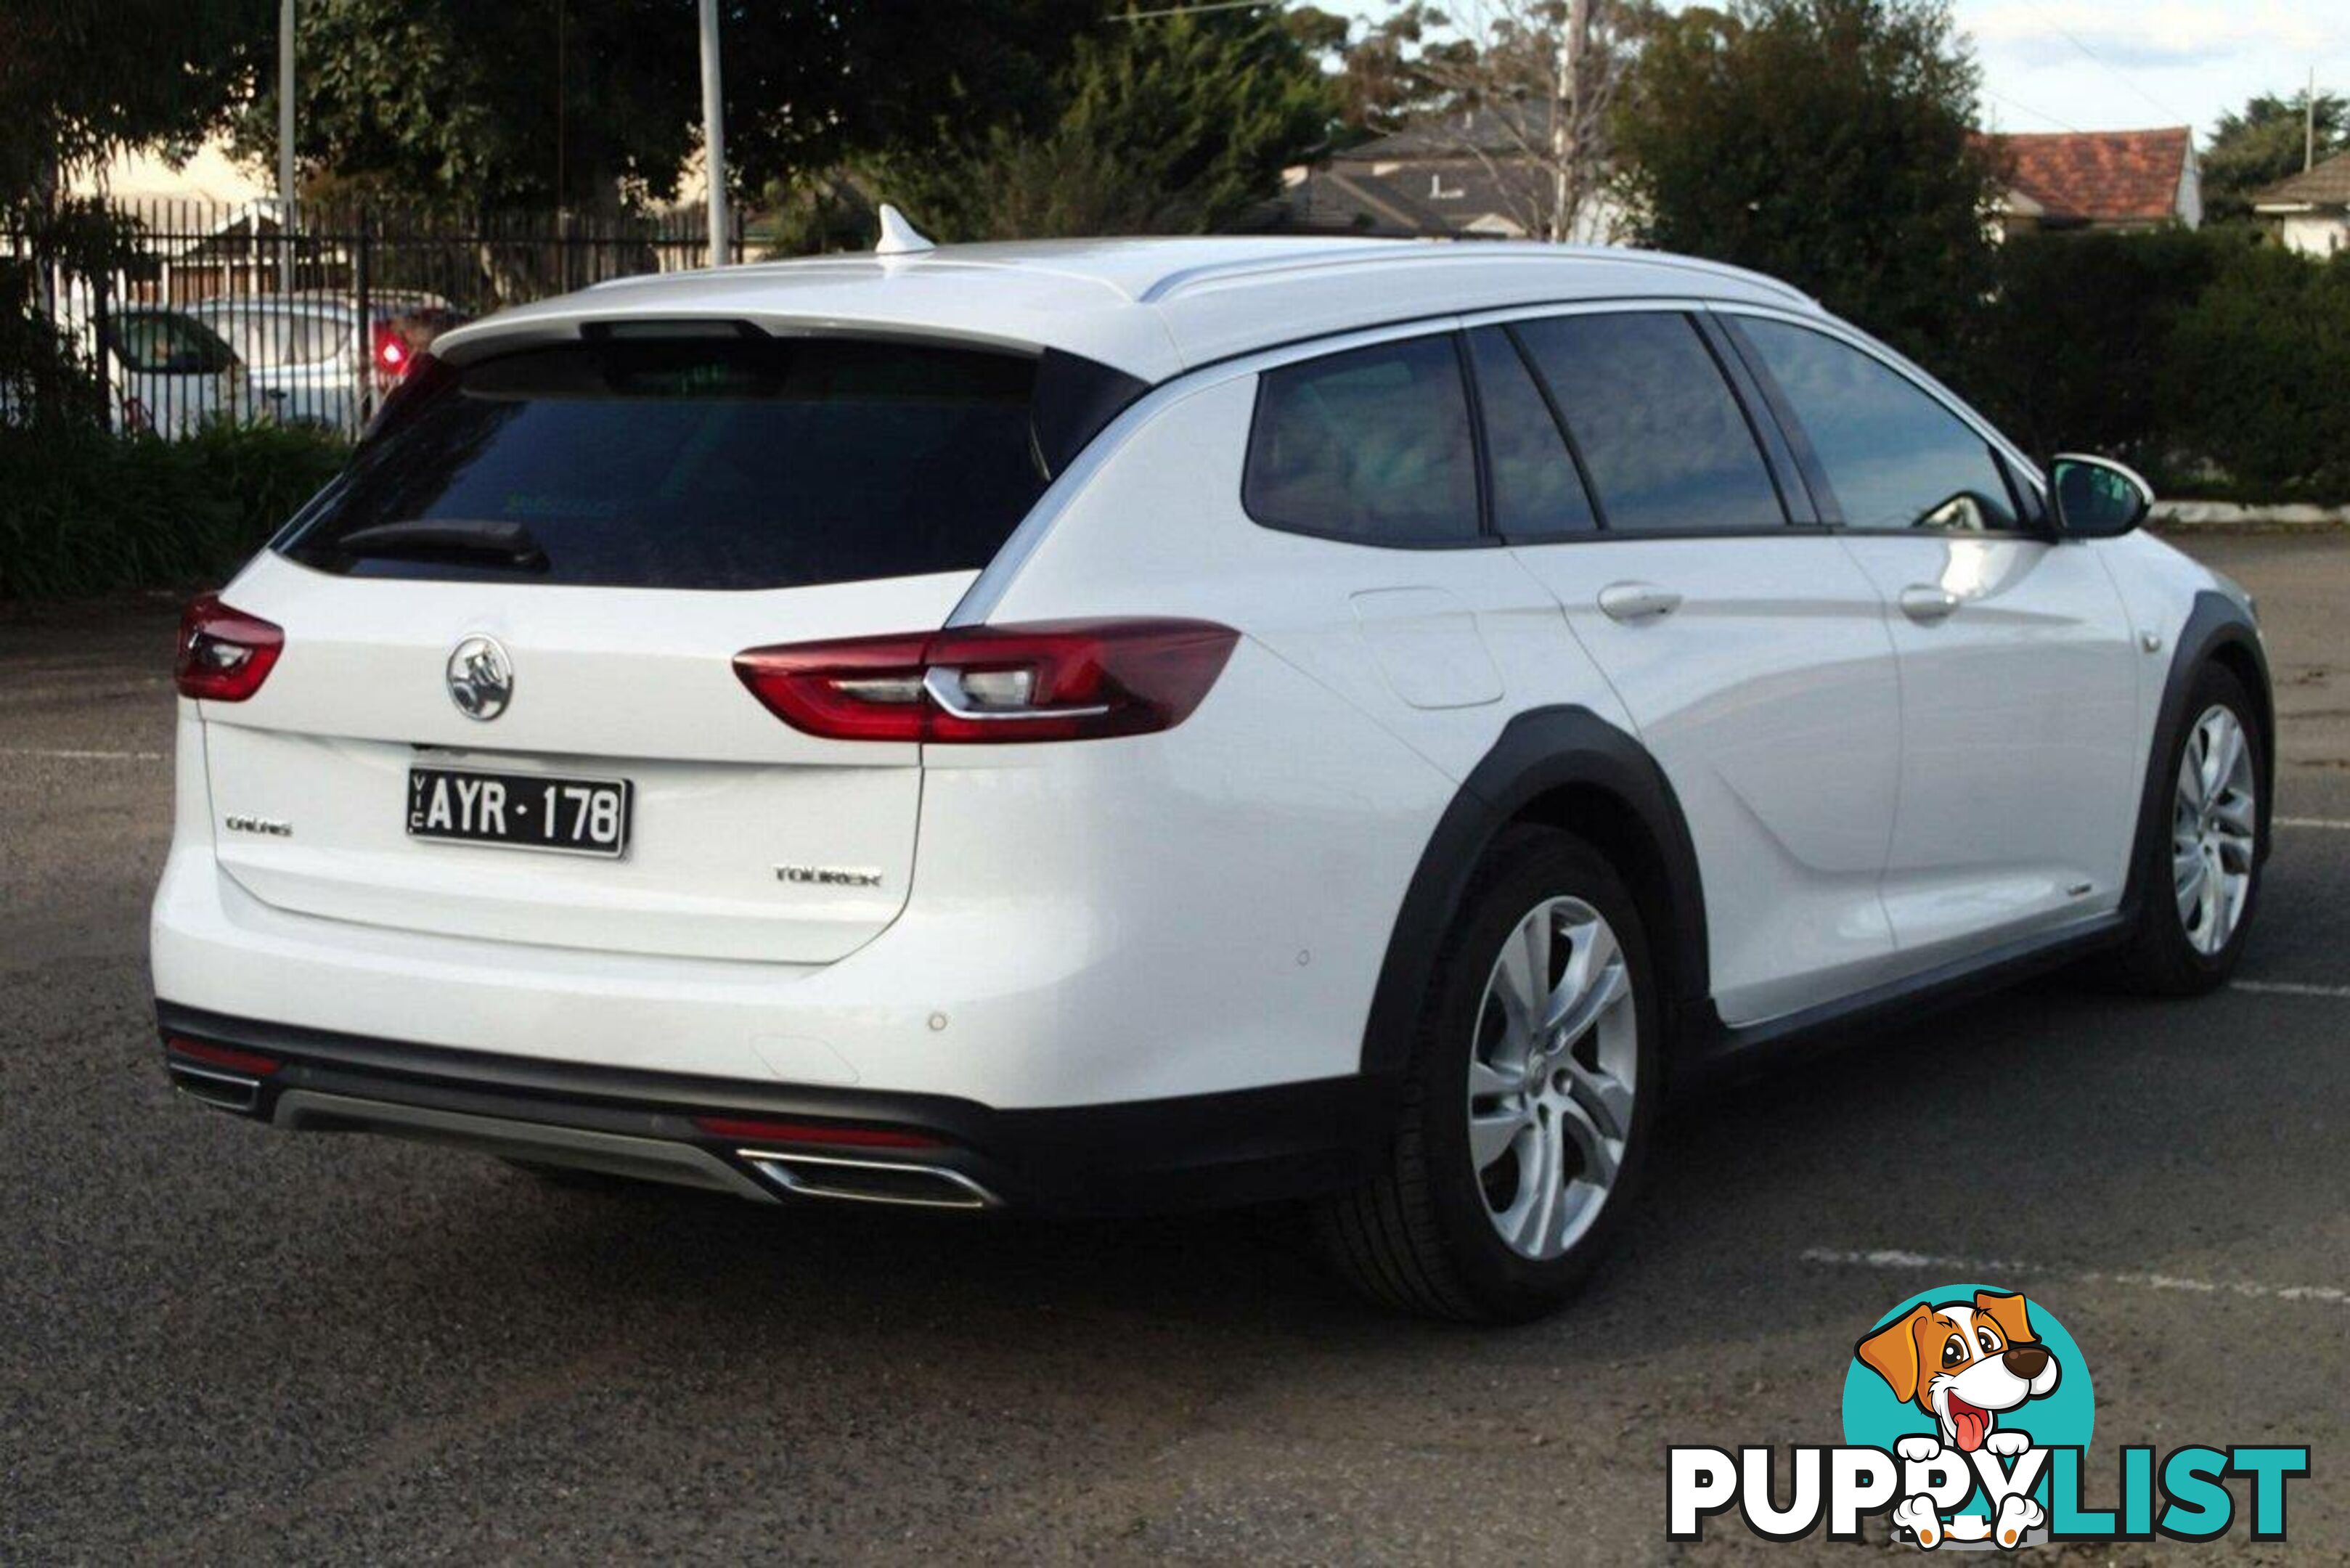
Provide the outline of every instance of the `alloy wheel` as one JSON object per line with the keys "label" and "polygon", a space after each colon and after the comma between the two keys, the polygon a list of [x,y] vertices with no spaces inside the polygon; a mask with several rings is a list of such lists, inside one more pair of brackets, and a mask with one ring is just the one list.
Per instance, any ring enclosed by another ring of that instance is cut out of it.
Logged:
{"label": "alloy wheel", "polygon": [[1632,1125],[1638,1054],[1636,1004],[1629,970],[1615,932],[1598,910],[1577,898],[1545,899],[1516,923],[1493,964],[1477,1016],[1467,1083],[1470,1155],[1489,1219],[1503,1241],[1521,1255],[1544,1262],[1566,1253],[1597,1218],[1620,1169]]}
{"label": "alloy wheel", "polygon": [[2173,853],[2175,893],[2182,927],[2189,943],[2199,955],[2215,956],[2225,947],[2241,922],[2251,887],[2257,820],[2256,797],[2251,750],[2240,721],[2230,708],[2215,703],[2198,719],[2183,749],[2175,796]]}

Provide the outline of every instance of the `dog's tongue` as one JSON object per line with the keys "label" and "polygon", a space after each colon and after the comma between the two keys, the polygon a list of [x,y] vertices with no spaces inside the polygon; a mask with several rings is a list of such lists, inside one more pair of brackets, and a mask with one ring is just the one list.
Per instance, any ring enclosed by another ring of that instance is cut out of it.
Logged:
{"label": "dog's tongue", "polygon": [[1990,1417],[1986,1412],[1952,1398],[1950,1412],[1959,1447],[1962,1451],[1972,1452],[1981,1447],[1990,1424]]}

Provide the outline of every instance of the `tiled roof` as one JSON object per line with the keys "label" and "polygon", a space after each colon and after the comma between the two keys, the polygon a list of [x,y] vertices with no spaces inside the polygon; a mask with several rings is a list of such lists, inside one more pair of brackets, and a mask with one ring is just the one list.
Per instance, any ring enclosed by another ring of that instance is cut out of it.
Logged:
{"label": "tiled roof", "polygon": [[2142,222],[2167,219],[2176,212],[2180,178],[2191,140],[2191,129],[2183,126],[2142,130],[1993,135],[1986,140],[2010,166],[2009,185],[2056,218],[2096,222]]}
{"label": "tiled roof", "polygon": [[2350,204],[2350,152],[2339,153],[2254,194],[2254,205],[2301,203],[2321,206]]}
{"label": "tiled roof", "polygon": [[1428,118],[1397,131],[1346,150],[1340,156],[1347,159],[1382,161],[1464,155],[1474,150],[1499,155],[1522,151],[1530,141],[1538,146],[1549,138],[1550,106],[1546,99],[1512,104],[1507,109],[1485,109]]}

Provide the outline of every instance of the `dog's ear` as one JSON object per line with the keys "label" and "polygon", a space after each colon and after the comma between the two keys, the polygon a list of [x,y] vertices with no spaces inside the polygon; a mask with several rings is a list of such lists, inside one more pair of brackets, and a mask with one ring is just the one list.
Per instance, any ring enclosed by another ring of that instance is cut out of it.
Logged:
{"label": "dog's ear", "polygon": [[2020,1294],[1978,1291],[1973,1298],[1978,1313],[1987,1315],[1998,1325],[2003,1338],[2010,1344],[2037,1342],[2037,1336],[2030,1324],[2025,1299]]}
{"label": "dog's ear", "polygon": [[1898,1400],[1906,1405],[1915,1400],[1918,1391],[1919,1366],[1915,1325],[1931,1308],[1921,1303],[1908,1313],[1864,1337],[1856,1346],[1855,1357],[1876,1372],[1887,1385]]}

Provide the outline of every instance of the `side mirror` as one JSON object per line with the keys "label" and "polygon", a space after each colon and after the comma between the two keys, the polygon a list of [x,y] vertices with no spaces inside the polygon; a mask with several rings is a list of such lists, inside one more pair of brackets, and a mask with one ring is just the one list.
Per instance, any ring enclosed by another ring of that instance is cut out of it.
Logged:
{"label": "side mirror", "polygon": [[2068,537],[2095,539],[2118,537],[2137,528],[2149,514],[2156,495],[2143,477],[2118,462],[2088,454],[2059,453],[2053,460],[2050,470],[2055,517],[2060,533]]}

